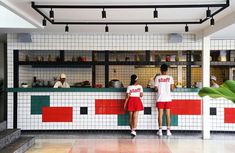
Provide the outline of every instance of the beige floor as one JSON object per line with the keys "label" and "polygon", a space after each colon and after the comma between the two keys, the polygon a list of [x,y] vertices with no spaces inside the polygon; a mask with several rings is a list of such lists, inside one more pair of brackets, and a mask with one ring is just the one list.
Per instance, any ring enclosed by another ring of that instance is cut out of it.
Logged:
{"label": "beige floor", "polygon": [[37,139],[35,145],[31,149],[26,152],[29,153],[235,153],[235,140],[215,140],[185,139],[141,139],[137,138],[135,139]]}

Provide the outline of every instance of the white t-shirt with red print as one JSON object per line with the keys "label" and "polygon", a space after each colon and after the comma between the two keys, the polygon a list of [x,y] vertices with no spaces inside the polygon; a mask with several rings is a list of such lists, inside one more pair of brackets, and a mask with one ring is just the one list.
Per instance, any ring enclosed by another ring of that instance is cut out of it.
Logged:
{"label": "white t-shirt with red print", "polygon": [[125,93],[130,93],[130,97],[140,97],[140,93],[143,93],[143,89],[141,85],[129,85],[127,88],[127,92]]}
{"label": "white t-shirt with red print", "polygon": [[172,101],[171,92],[171,84],[174,84],[174,81],[172,76],[166,75],[160,75],[156,77],[155,81],[155,85],[158,89],[157,96],[157,102],[170,102]]}

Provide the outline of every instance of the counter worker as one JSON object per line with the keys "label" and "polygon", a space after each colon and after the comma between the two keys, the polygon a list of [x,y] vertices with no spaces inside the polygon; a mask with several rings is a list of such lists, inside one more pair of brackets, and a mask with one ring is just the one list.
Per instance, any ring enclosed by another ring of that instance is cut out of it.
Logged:
{"label": "counter worker", "polygon": [[66,76],[63,72],[61,75],[60,73],[60,80],[59,80],[55,83],[54,88],[70,88],[70,86],[66,81]]}
{"label": "counter worker", "polygon": [[210,83],[211,87],[215,88],[219,88],[219,86],[216,81],[217,80],[215,76],[211,75],[213,76],[210,76]]}
{"label": "counter worker", "polygon": [[172,100],[171,95],[171,91],[175,90],[174,89],[174,81],[172,76],[168,75],[167,76],[168,67],[166,64],[162,64],[160,68],[161,74],[162,75],[157,76],[155,80],[155,85],[157,92],[157,99],[156,106],[158,110],[158,117],[159,131],[156,133],[160,136],[162,136],[162,128],[163,114],[164,110],[166,110],[167,124],[167,136],[171,136],[172,135],[170,129],[170,112]]}

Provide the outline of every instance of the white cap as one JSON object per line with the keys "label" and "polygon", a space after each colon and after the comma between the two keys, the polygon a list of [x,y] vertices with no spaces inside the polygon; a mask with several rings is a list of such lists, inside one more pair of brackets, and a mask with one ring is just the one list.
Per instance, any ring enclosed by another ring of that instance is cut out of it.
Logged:
{"label": "white cap", "polygon": [[210,79],[216,81],[216,77],[212,75],[211,74]]}
{"label": "white cap", "polygon": [[60,76],[60,78],[64,78],[65,80],[66,76],[64,73],[61,73]]}

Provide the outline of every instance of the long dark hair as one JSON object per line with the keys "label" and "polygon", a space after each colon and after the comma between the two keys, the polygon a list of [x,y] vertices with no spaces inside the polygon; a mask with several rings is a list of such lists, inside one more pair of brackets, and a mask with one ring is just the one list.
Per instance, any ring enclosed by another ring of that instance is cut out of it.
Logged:
{"label": "long dark hair", "polygon": [[131,74],[131,78],[130,85],[134,85],[137,81],[137,75],[133,74],[132,76]]}

